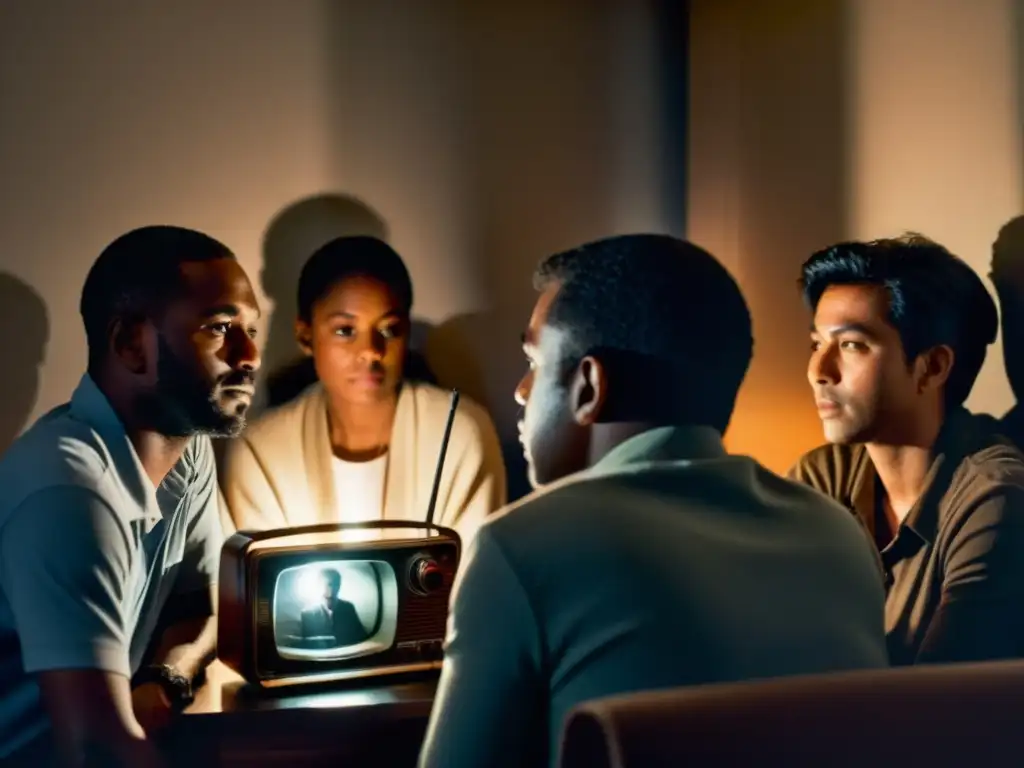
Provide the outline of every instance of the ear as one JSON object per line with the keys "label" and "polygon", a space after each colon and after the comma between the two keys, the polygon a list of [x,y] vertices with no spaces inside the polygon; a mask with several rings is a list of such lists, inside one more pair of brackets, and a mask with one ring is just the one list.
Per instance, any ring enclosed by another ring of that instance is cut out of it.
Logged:
{"label": "ear", "polygon": [[577,424],[584,427],[590,426],[598,421],[607,400],[608,390],[607,370],[596,357],[586,356],[579,363],[570,386],[570,406]]}
{"label": "ear", "polygon": [[120,317],[112,321],[108,330],[111,358],[118,360],[122,366],[132,373],[138,375],[145,375],[149,369],[145,335],[146,323],[140,319],[135,319]]}
{"label": "ear", "polygon": [[297,343],[301,351],[308,356],[312,356],[313,352],[312,347],[312,327],[302,319],[296,318],[294,325],[294,332]]}
{"label": "ear", "polygon": [[920,394],[929,389],[937,390],[945,385],[948,379],[955,361],[955,354],[951,347],[943,344],[926,351],[919,356],[917,367],[917,386]]}

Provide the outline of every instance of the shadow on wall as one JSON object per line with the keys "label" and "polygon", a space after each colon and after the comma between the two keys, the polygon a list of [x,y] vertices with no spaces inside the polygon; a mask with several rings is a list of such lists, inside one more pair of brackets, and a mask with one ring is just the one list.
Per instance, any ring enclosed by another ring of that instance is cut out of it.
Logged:
{"label": "shadow on wall", "polygon": [[342,236],[368,235],[387,241],[388,229],[381,216],[364,202],[350,195],[326,193],[308,197],[291,204],[276,215],[267,228],[263,242],[263,266],[260,277],[262,289],[274,304],[268,327],[267,340],[263,350],[263,372],[266,404],[271,407],[287,401],[315,379],[312,362],[300,354],[294,338],[294,323],[297,313],[297,291],[300,272],[306,260],[320,247],[332,239]]}
{"label": "shadow on wall", "polygon": [[[614,3],[570,3],[525,4],[533,10],[525,13],[521,5],[493,3],[484,11],[464,14],[458,54],[464,74],[465,121],[472,129],[472,141],[466,142],[465,178],[472,205],[467,241],[469,252],[480,255],[479,278],[488,315],[453,318],[439,335],[464,342],[483,365],[462,372],[469,380],[482,379],[488,395],[484,401],[497,425],[506,462],[510,501],[519,498],[528,487],[516,427],[519,410],[512,393],[524,370],[520,339],[536,300],[531,277],[538,262],[549,255],[610,234],[610,222],[619,220],[616,159],[629,138],[619,132],[614,81],[618,52]],[[431,352],[431,360],[441,376],[442,360]]]}
{"label": "shadow on wall", "polygon": [[489,400],[486,381],[479,361],[487,358],[488,344],[491,324],[489,315],[484,313],[471,313],[454,316],[437,325],[428,328],[423,344],[424,353],[439,385],[448,388],[456,388],[488,410],[492,410],[493,404]]}
{"label": "shadow on wall", "polygon": [[40,369],[44,360],[50,331],[48,312],[42,297],[29,285],[20,279],[7,273],[0,273],[0,327],[7,330],[0,341],[0,358],[4,361],[5,371],[1,393],[2,403],[0,410],[0,453],[6,450],[22,430],[35,406],[39,388]]}
{"label": "shadow on wall", "polygon": [[990,277],[995,287],[999,302],[1004,362],[1006,372],[1016,404],[1003,418],[1004,432],[1019,445],[1024,445],[1024,365],[1024,215],[1011,220],[1001,228],[994,244]]}
{"label": "shadow on wall", "polygon": [[[508,400],[499,403],[489,395],[488,378],[480,360],[492,360],[498,356],[514,356],[515,350],[498,352],[495,348],[496,324],[494,314],[479,312],[453,316],[429,330],[422,348],[439,385],[448,388],[456,388],[493,414],[513,401],[513,387],[497,396]],[[530,490],[526,477],[526,465],[521,446],[517,438],[510,438],[499,430],[507,473],[509,501],[514,501]]]}

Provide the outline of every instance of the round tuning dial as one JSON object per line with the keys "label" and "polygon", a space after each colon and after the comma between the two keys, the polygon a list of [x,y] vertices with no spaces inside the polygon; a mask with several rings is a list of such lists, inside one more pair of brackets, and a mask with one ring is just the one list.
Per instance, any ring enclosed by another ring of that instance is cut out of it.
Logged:
{"label": "round tuning dial", "polygon": [[410,570],[410,586],[415,593],[422,595],[429,595],[442,588],[444,584],[444,573],[436,561],[432,557],[420,556],[413,560]]}

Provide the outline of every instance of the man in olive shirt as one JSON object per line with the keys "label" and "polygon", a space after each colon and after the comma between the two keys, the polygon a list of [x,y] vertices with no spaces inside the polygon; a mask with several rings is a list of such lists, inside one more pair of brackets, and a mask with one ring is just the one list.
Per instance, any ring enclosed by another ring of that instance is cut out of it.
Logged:
{"label": "man in olive shirt", "polygon": [[801,282],[805,300],[814,314],[808,375],[828,444],[803,456],[790,474],[839,501],[856,514],[879,548],[887,590],[886,625],[891,664],[904,664],[1016,657],[1024,648],[1024,456],[996,432],[993,419],[968,413],[963,406],[997,331],[997,312],[990,295],[970,267],[937,244],[915,235],[892,240],[842,243],[815,254],[803,265]]}

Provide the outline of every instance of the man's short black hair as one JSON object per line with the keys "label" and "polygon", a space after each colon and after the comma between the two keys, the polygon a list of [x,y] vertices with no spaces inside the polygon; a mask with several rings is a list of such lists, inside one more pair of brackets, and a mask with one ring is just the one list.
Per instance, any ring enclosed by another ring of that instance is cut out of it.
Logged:
{"label": "man's short black hair", "polygon": [[731,417],[736,397],[749,366],[753,348],[750,312],[738,285],[722,264],[700,247],[667,235],[635,234],[607,238],[547,258],[538,268],[533,283],[540,292],[553,284],[560,286],[547,315],[547,324],[569,330],[572,348],[563,364],[574,368],[582,356],[593,354],[609,362],[609,376],[621,382],[613,420],[649,420],[712,426],[723,433]]}
{"label": "man's short black hair", "polygon": [[342,577],[340,572],[334,568],[323,568],[320,575],[325,579],[326,583],[330,587],[332,596],[336,596],[340,589],[342,582]]}
{"label": "man's short black hair", "polygon": [[366,277],[378,280],[386,285],[394,292],[400,303],[402,312],[407,315],[411,312],[413,301],[413,289],[411,279],[405,264],[396,251],[383,241],[371,236],[343,236],[330,241],[319,248],[305,263],[299,278],[297,307],[300,319],[307,323],[311,321],[314,304],[325,296],[341,281],[353,277]]}
{"label": "man's short black hair", "polygon": [[826,289],[834,285],[866,284],[884,287],[889,297],[888,321],[899,333],[908,364],[924,351],[946,344],[954,351],[955,361],[945,388],[946,407],[960,406],[969,395],[986,356],[987,347],[996,340],[998,315],[995,303],[979,277],[972,268],[941,245],[916,233],[910,233],[900,237],[863,242],[844,242],[815,253],[803,264],[800,284],[807,305],[813,312]]}
{"label": "man's short black hair", "polygon": [[224,244],[201,232],[177,226],[155,225],[135,229],[117,238],[104,249],[89,271],[81,294],[80,309],[87,338],[90,373],[104,361],[109,346],[108,335],[112,321],[121,318],[140,319],[157,317],[169,301],[179,294],[182,288],[181,267],[183,263],[235,257]]}

